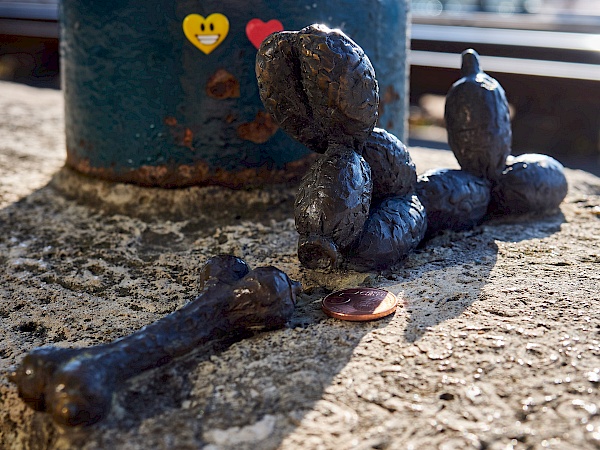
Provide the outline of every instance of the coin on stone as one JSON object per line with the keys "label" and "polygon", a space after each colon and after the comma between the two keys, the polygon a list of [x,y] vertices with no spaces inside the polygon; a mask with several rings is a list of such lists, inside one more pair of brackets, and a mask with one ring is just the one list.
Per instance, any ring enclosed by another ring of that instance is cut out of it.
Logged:
{"label": "coin on stone", "polygon": [[325,297],[322,302],[322,309],[329,316],[343,320],[350,321],[368,321],[378,319],[391,314],[396,310],[398,302],[397,297],[391,292],[382,289],[365,287],[363,288],[350,288],[335,292]]}

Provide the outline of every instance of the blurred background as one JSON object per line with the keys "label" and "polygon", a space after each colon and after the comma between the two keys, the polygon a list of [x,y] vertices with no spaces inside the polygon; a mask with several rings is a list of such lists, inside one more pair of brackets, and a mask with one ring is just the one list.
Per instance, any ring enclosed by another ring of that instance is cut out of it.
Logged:
{"label": "blurred background", "polygon": [[443,120],[444,97],[449,87],[459,77],[456,70],[460,64],[460,58],[455,56],[471,46],[481,54],[482,68],[501,83],[505,90],[513,112],[513,153],[542,153],[554,156],[566,165],[600,174],[600,0],[413,0],[410,102],[411,106],[410,127],[411,144],[445,147],[446,138]]}
{"label": "blurred background", "polygon": [[[409,144],[440,148],[447,148],[443,117],[444,97],[452,83],[459,78],[460,53],[467,48],[474,48],[482,57],[482,68],[500,82],[506,91],[513,115],[513,154],[536,152],[552,155],[568,166],[587,170],[600,175],[600,0],[412,0],[412,7]],[[60,89],[58,0],[0,0],[0,79],[55,89]]]}

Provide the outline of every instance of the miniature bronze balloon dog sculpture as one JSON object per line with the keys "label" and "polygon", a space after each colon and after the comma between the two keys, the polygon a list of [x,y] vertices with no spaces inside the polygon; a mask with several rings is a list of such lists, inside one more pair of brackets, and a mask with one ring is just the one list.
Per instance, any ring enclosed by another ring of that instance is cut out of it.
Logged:
{"label": "miniature bronze balloon dog sculpture", "polygon": [[261,101],[283,130],[312,150],[324,154],[311,168],[301,183],[295,200],[295,223],[299,233],[298,258],[304,266],[314,269],[333,269],[348,268],[360,271],[386,269],[413,251],[424,237],[445,229],[466,230],[480,223],[487,214],[503,213],[542,212],[557,207],[566,194],[566,180],[559,163],[549,157],[536,156],[510,157],[512,135],[508,104],[503,90],[497,81],[481,71],[477,53],[470,49],[463,53],[462,79],[455,83],[448,94],[446,108],[449,143],[463,170],[437,169],[418,176],[405,145],[394,136],[381,128],[375,128],[379,95],[374,70],[367,56],[359,46],[339,30],[332,30],[322,25],[312,25],[299,31],[274,33],[263,42],[257,54],[256,71]]}
{"label": "miniature bronze balloon dog sculpture", "polygon": [[339,30],[332,30],[322,25],[313,25],[296,32],[282,32],[273,34],[262,43],[257,54],[256,69],[260,96],[267,110],[287,133],[323,156],[315,163],[301,183],[295,202],[295,223],[299,233],[298,256],[304,266],[315,269],[335,269],[345,267],[360,270],[370,270],[388,267],[413,250],[423,238],[426,227],[425,211],[415,193],[416,170],[404,145],[394,136],[382,129],[375,128],[378,115],[379,91],[372,64],[361,48]]}
{"label": "miniature bronze balloon dog sculpture", "polygon": [[273,267],[259,267],[251,271],[243,260],[232,256],[222,255],[210,259],[204,267],[202,275],[203,290],[196,299],[176,311],[130,335],[110,343],[87,348],[74,349],[43,347],[34,350],[28,354],[10,378],[18,387],[20,397],[35,410],[49,412],[58,424],[71,426],[92,424],[102,419],[109,411],[113,393],[125,380],[146,370],[158,367],[210,340],[249,330],[274,329],[282,327],[291,317],[300,285],[290,280],[285,273]]}

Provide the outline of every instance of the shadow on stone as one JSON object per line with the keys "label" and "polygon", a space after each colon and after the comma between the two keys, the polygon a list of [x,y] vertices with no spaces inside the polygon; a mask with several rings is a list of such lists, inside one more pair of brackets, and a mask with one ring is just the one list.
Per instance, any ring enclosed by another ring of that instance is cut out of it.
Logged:
{"label": "shadow on stone", "polygon": [[404,336],[408,342],[416,342],[423,338],[431,328],[443,322],[459,316],[485,294],[484,287],[487,285],[498,260],[499,246],[503,242],[513,242],[543,238],[559,231],[565,219],[561,211],[553,215],[541,217],[508,217],[485,223],[471,231],[461,232],[445,232],[425,242],[415,255],[408,258],[403,267],[409,274],[406,307],[409,317]]}
{"label": "shadow on stone", "polygon": [[[374,363],[386,352],[396,352],[398,360],[416,350],[441,363],[453,352],[439,325],[457,318],[468,323],[468,316],[477,313],[477,301],[485,296],[489,280],[506,273],[494,273],[501,258],[520,256],[505,253],[504,243],[543,238],[559,231],[565,219],[561,214],[539,218],[514,218],[486,223],[466,233],[445,232],[428,241],[391,272],[379,274],[346,274],[345,283],[383,287],[404,297],[405,303],[392,317],[369,323],[348,323],[325,317],[320,308],[320,300],[344,280],[329,276],[329,287],[297,264],[296,235],[292,218],[280,218],[207,225],[195,218],[184,220],[143,219],[108,212],[66,199],[47,186],[0,210],[0,245],[7,293],[1,297],[0,336],[3,347],[0,368],[4,373],[34,347],[51,344],[67,347],[89,346],[123,337],[184,305],[197,294],[200,266],[212,255],[230,252],[246,259],[252,267],[273,264],[306,285],[290,325],[282,330],[214,342],[168,364],[129,380],[116,391],[110,414],[99,424],[83,429],[59,430],[45,414],[31,412],[17,396],[15,387],[1,380],[2,411],[11,411],[11,420],[3,421],[1,446],[25,445],[33,449],[60,448],[116,448],[127,445],[133,448],[197,448],[210,443],[218,448],[276,448],[294,437],[297,427],[313,432],[342,433],[354,425],[352,411],[341,410],[333,399],[354,384],[361,385],[360,374],[370,377],[384,369]],[[35,323],[44,333],[25,332],[12,325]],[[521,304],[504,308],[517,315]],[[384,370],[400,371],[400,364]],[[358,396],[376,395],[363,392]]]}
{"label": "shadow on stone", "polygon": [[[0,383],[2,415],[10,411],[12,419],[3,421],[0,446],[8,448],[21,445],[33,449],[62,448],[116,448],[127,445],[149,448],[197,448],[205,444],[251,448],[259,441],[262,448],[276,448],[314,406],[350,360],[365,334],[388,327],[392,317],[369,323],[347,323],[327,318],[319,306],[325,291],[301,271],[296,256],[297,235],[292,219],[280,210],[264,215],[260,221],[240,220],[228,224],[199,220],[197,216],[183,220],[132,217],[59,195],[52,183],[0,210],[0,253],[3,257],[3,284],[9,287],[0,298],[2,355],[0,371],[6,373],[30,351],[39,346],[84,347],[112,341],[155,321],[187,303],[197,295],[200,269],[209,256],[225,252],[245,258],[252,267],[272,264],[306,285],[308,291],[300,296],[295,315],[286,329],[249,336],[241,335],[210,343],[165,365],[128,380],[114,393],[111,411],[103,421],[89,427],[60,429],[47,414],[31,411],[17,396],[16,387],[3,377]],[[273,426],[270,418],[277,418],[277,428],[262,439],[260,434],[242,442],[226,431],[232,427]],[[30,326],[8,326],[21,323],[34,324],[45,333],[29,332]]]}

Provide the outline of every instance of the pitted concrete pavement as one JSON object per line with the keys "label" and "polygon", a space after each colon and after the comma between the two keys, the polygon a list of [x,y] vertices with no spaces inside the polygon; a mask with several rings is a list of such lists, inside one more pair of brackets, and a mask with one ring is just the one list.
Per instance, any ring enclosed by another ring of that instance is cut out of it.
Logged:
{"label": "pitted concrete pavement", "polygon": [[[0,447],[8,449],[406,449],[594,449],[600,447],[600,231],[600,180],[586,172],[566,170],[571,189],[559,213],[541,218],[513,218],[484,224],[468,232],[443,234],[428,242],[391,271],[381,274],[324,275],[301,269],[294,251],[297,237],[291,214],[292,189],[233,194],[227,190],[194,188],[166,193],[86,179],[61,168],[65,159],[61,93],[0,82],[0,334],[0,369],[5,375],[29,350],[42,345],[81,347],[111,341],[156,320],[196,297],[199,267],[212,255],[228,252],[245,258],[251,266],[274,264],[305,286],[289,327],[231,342],[215,343],[123,383],[115,396],[107,419],[86,429],[60,429],[45,414],[33,412],[18,399],[16,388],[3,377],[0,383]],[[370,323],[351,323],[329,318],[321,312],[319,301],[333,289],[355,285],[381,286],[400,296],[403,304],[393,316]],[[410,150],[420,172],[433,167],[457,167],[451,153],[418,148]],[[236,212],[215,217],[202,204],[230,204]],[[172,209],[153,216],[153,204],[164,204],[167,194]],[[185,204],[199,205],[195,214]]]}

